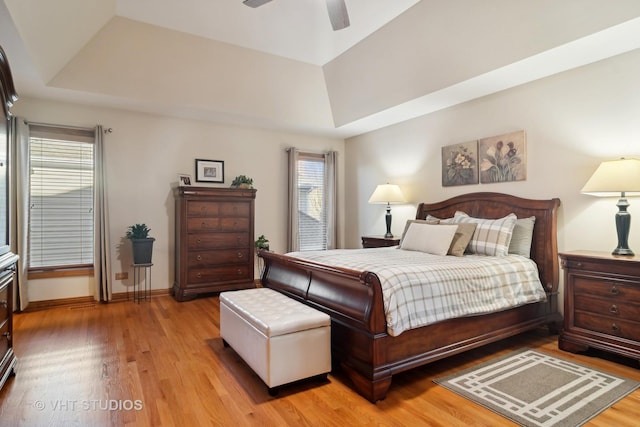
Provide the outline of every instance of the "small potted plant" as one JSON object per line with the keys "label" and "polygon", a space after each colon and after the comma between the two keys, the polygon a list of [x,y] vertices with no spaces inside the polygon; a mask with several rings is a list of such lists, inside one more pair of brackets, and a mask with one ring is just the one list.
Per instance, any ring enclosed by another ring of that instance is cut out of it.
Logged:
{"label": "small potted plant", "polygon": [[248,177],[244,175],[238,175],[240,176],[236,176],[232,182],[231,187],[232,188],[252,189],[253,187],[253,179]]}
{"label": "small potted plant", "polygon": [[257,250],[263,249],[264,250],[268,251],[269,249],[269,241],[264,235],[260,235],[256,241],[255,242],[255,246]]}
{"label": "small potted plant", "polygon": [[150,229],[144,224],[136,224],[128,227],[126,233],[126,237],[131,240],[132,244],[133,260],[133,264],[150,264],[152,259],[152,253],[154,238],[148,236]]}

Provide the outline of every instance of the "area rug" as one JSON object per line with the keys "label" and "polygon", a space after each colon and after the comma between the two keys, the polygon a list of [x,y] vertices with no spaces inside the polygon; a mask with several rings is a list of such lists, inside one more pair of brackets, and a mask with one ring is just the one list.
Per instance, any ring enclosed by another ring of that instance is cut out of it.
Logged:
{"label": "area rug", "polygon": [[580,426],[639,387],[640,383],[529,349],[522,349],[507,355],[446,377],[433,380],[438,384],[511,420],[524,426]]}

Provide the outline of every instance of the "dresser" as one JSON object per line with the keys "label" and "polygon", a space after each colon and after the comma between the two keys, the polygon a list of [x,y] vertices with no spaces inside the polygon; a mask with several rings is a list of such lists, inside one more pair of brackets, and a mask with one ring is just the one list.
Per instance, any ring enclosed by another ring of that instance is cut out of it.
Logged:
{"label": "dresser", "polygon": [[586,351],[590,347],[640,360],[640,257],[616,256],[604,252],[576,251],[560,254],[561,264],[564,270],[564,317],[563,328],[559,336],[559,348],[572,352]]}
{"label": "dresser", "polygon": [[9,209],[12,198],[8,196],[14,191],[15,185],[11,187],[10,160],[10,108],[18,98],[14,86],[8,61],[4,51],[0,46],[0,97],[2,105],[0,109],[0,226],[0,388],[2,388],[11,375],[15,373],[15,368],[17,361],[13,348],[13,305],[14,273],[18,257],[11,252],[11,246],[9,228]]}
{"label": "dresser", "polygon": [[191,299],[200,294],[255,287],[254,280],[254,206],[256,189],[242,189],[184,186],[176,188],[175,195],[175,279],[173,287],[173,294],[176,300],[181,301]]}

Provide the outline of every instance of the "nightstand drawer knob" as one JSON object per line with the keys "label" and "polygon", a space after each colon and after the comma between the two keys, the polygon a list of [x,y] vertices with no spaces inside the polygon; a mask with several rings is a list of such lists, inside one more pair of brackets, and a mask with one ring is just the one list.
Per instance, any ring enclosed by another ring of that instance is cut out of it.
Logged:
{"label": "nightstand drawer knob", "polygon": [[614,323],[611,327],[612,331],[617,332],[620,330],[619,326]]}
{"label": "nightstand drawer knob", "polygon": [[613,295],[617,295],[619,294],[619,290],[618,289],[615,285],[611,287],[610,293]]}
{"label": "nightstand drawer knob", "polygon": [[618,309],[616,305],[612,305],[609,310],[610,312],[611,313],[616,314],[618,313]]}
{"label": "nightstand drawer knob", "polygon": [[201,255],[197,255],[196,258],[199,262],[200,261],[202,260],[202,256]]}

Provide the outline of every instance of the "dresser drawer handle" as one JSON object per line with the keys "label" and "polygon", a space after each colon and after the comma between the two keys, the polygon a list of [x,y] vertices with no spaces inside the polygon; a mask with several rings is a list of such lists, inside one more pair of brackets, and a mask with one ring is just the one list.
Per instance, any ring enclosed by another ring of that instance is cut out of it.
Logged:
{"label": "dresser drawer handle", "polygon": [[201,255],[197,255],[196,258],[199,262],[200,261],[202,260],[202,256]]}
{"label": "dresser drawer handle", "polygon": [[201,228],[204,228],[202,229],[206,228],[206,223],[204,220],[201,224]]}
{"label": "dresser drawer handle", "polygon": [[197,273],[196,276],[197,278],[201,278],[202,276],[202,274],[201,273]]}
{"label": "dresser drawer handle", "polygon": [[4,331],[3,336],[7,338],[6,339],[10,341],[11,340],[11,336],[10,332],[5,332]]}
{"label": "dresser drawer handle", "polygon": [[614,295],[618,295],[619,293],[619,292],[618,288],[614,285],[614,287],[613,285],[610,291],[610,294]]}
{"label": "dresser drawer handle", "polygon": [[612,305],[609,310],[611,312],[609,313],[618,314],[618,309],[616,305]]}
{"label": "dresser drawer handle", "polygon": [[238,276],[241,276],[243,273],[241,269],[238,269],[237,272]]}
{"label": "dresser drawer handle", "polygon": [[199,237],[196,241],[196,243],[200,244],[201,243],[201,239]]}
{"label": "dresser drawer handle", "polygon": [[4,308],[8,308],[8,302],[7,300],[4,300],[0,301],[0,306],[3,306]]}
{"label": "dresser drawer handle", "polygon": [[243,254],[242,252],[238,252],[238,258],[242,259],[243,258]]}
{"label": "dresser drawer handle", "polygon": [[614,323],[613,323],[611,327],[612,331],[617,332],[620,330],[619,326]]}

